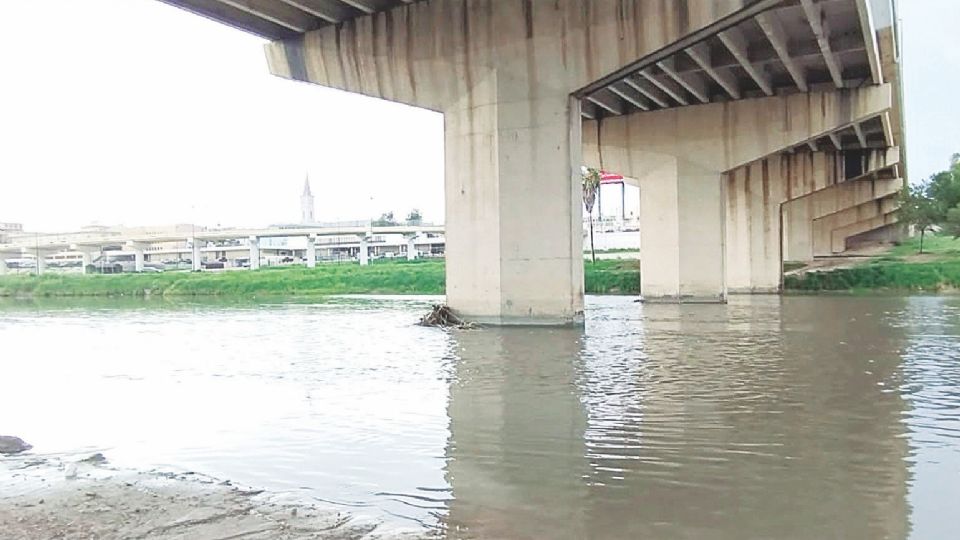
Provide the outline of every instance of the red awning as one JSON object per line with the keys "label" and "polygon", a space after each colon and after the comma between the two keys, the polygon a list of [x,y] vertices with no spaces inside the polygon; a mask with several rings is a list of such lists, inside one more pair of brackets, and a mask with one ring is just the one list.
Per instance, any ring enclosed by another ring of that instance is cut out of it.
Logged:
{"label": "red awning", "polygon": [[601,177],[600,179],[601,183],[619,183],[623,181],[624,177],[621,175],[609,172],[601,171],[600,175]]}

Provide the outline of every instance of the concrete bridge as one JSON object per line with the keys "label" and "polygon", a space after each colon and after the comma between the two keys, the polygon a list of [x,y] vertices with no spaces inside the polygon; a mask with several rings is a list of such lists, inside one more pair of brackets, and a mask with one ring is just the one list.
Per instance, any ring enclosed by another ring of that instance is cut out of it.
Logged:
{"label": "concrete bridge", "polygon": [[171,4],[270,39],[265,51],[272,74],[443,112],[445,118],[447,303],[472,319],[505,323],[571,322],[581,319],[583,306],[580,167],[583,163],[632,177],[640,187],[642,292],[645,301],[724,301],[729,291],[779,291],[784,258],[842,249],[850,237],[896,233],[896,203],[891,201],[904,173],[896,3],[891,0],[554,0],[163,0]]}
{"label": "concrete bridge", "polygon": [[250,269],[258,269],[260,262],[260,240],[266,238],[306,237],[306,262],[309,267],[315,267],[317,247],[323,237],[344,237],[355,236],[359,242],[359,260],[361,265],[367,265],[370,239],[375,235],[400,234],[406,238],[408,259],[416,255],[415,243],[418,235],[429,233],[444,233],[444,227],[440,225],[408,225],[376,226],[359,224],[350,226],[323,227],[315,226],[289,227],[272,227],[260,229],[226,229],[198,231],[189,235],[165,233],[157,234],[95,234],[85,235],[81,238],[69,238],[64,235],[22,236],[7,244],[0,244],[0,274],[8,269],[2,259],[26,253],[37,254],[37,273],[43,272],[44,256],[65,251],[81,252],[84,269],[91,263],[93,255],[105,246],[122,247],[134,254],[135,271],[143,271],[146,253],[177,253],[178,249],[150,250],[150,246],[162,243],[185,241],[191,246],[193,270],[201,270],[201,251],[205,242],[243,239],[249,248]]}

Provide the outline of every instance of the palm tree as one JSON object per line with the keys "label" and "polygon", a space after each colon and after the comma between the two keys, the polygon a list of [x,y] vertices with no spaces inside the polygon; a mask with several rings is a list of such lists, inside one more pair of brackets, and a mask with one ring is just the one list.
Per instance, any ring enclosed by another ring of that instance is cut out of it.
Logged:
{"label": "palm tree", "polygon": [[592,211],[599,191],[601,175],[598,169],[584,167],[582,170],[582,181],[583,199],[584,205],[589,217],[590,245],[592,262],[595,263],[594,238]]}

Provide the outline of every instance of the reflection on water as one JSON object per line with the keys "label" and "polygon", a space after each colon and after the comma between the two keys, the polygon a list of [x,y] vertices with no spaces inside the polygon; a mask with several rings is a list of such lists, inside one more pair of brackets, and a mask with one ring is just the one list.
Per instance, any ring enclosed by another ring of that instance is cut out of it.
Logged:
{"label": "reflection on water", "polygon": [[160,304],[0,307],[0,364],[5,389],[0,394],[0,431],[21,435],[42,452],[101,450],[121,465],[187,468],[347,507],[354,515],[383,521],[386,528],[433,528],[454,537],[565,538],[709,537],[714,538],[952,538],[954,506],[960,487],[960,297],[863,298],[739,298],[727,306],[641,306],[626,298],[591,298],[585,329],[506,328],[448,332],[410,325],[430,299],[335,299],[317,303],[257,305]]}

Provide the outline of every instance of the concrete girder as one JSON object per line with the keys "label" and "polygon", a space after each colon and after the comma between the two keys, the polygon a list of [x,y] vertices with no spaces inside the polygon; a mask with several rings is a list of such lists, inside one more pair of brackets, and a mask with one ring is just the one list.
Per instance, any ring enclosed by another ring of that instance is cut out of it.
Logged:
{"label": "concrete girder", "polygon": [[[832,230],[830,234],[830,253],[824,253],[825,256],[841,253],[847,249],[847,244],[851,238],[899,223],[895,210],[887,213],[880,212],[876,215]],[[890,204],[889,201],[884,204]]]}
{"label": "concrete girder", "polygon": [[680,85],[673,80],[659,77],[654,74],[648,69],[639,71],[640,76],[641,76],[657,87],[675,101],[681,105],[689,105],[689,102],[684,95]]}
{"label": "concrete girder", "polygon": [[846,241],[849,237],[858,235],[895,222],[898,205],[896,194],[859,204],[813,220],[813,231],[814,257],[836,255],[846,250]]}
{"label": "concrete girder", "polygon": [[759,14],[756,18],[758,24],[773,48],[779,59],[801,92],[807,92],[808,88],[806,76],[803,69],[791,56],[788,46],[788,39],[781,23],[777,17],[772,13],[768,12]]}
{"label": "concrete girder", "polygon": [[[896,198],[903,186],[903,180],[899,178],[842,182],[797,198],[785,202],[781,209],[783,229],[784,260],[810,262],[814,257],[832,253],[832,241],[823,239],[836,227],[849,224],[849,214],[843,214],[852,208],[858,208],[881,200],[890,201],[884,204],[895,206],[887,208],[891,211],[895,210]],[[828,231],[824,232],[824,220],[830,219]],[[848,220],[839,225],[837,219]],[[830,218],[842,214],[844,218]]]}
{"label": "concrete girder", "polygon": [[660,107],[664,108],[669,106],[666,100],[659,89],[648,82],[645,78],[641,79],[634,77],[627,77],[622,81],[638,92],[642,94],[651,101]]}
{"label": "concrete girder", "polygon": [[884,83],[878,43],[871,7],[869,0],[856,0],[858,14],[864,42],[865,46],[865,51],[870,69],[872,80],[874,84],[880,84]]}
{"label": "concrete girder", "polygon": [[321,0],[281,0],[282,2],[301,10],[327,22],[336,24],[345,20],[352,16],[351,10],[347,7],[336,2],[332,2]]}
{"label": "concrete girder", "polygon": [[732,28],[728,30],[720,32],[718,36],[720,40],[734,56],[741,66],[748,74],[762,91],[768,96],[773,94],[769,76],[760,69],[759,69],[750,61],[747,50],[748,45],[746,39],[738,28]]}
{"label": "concrete girder", "polygon": [[819,46],[825,63],[833,81],[837,88],[843,88],[843,82],[842,69],[839,59],[832,50],[830,43],[830,35],[829,22],[824,14],[822,5],[811,0],[800,0],[801,5]]}
{"label": "concrete girder", "polygon": [[283,2],[267,0],[218,0],[222,3],[296,32],[301,33],[320,27],[319,21],[312,15]]}
{"label": "concrete girder", "polygon": [[704,72],[723,88],[732,99],[739,99],[741,94],[736,79],[727,68],[716,68],[711,64],[709,48],[703,43],[699,43],[692,46],[685,51],[687,55],[697,63]]}
{"label": "concrete girder", "polygon": [[625,84],[622,86],[615,84],[607,88],[612,92],[625,101],[638,108],[647,112],[651,108],[643,101],[643,97],[633,88]]}
{"label": "concrete girder", "polygon": [[584,159],[587,166],[602,168],[642,180],[650,175],[652,160],[656,161],[658,156],[682,156],[710,170],[723,172],[814,139],[831,135],[837,130],[880,115],[891,106],[891,91],[889,84],[855,89],[769,97],[668,109],[607,119],[602,122],[584,121]]}
{"label": "concrete girder", "polygon": [[867,148],[867,142],[862,128],[859,122],[856,122],[851,125],[854,131],[857,139],[862,149],[863,148]]}
{"label": "concrete girder", "polygon": [[595,105],[605,110],[614,115],[619,116],[624,114],[625,110],[622,103],[617,98],[617,94],[611,89],[606,89],[603,91],[585,98]]}
{"label": "concrete girder", "polygon": [[706,83],[699,77],[695,75],[681,74],[674,69],[672,58],[657,62],[657,66],[666,74],[698,99],[703,103],[709,102],[709,96]]}

